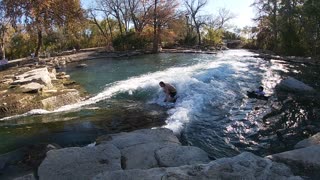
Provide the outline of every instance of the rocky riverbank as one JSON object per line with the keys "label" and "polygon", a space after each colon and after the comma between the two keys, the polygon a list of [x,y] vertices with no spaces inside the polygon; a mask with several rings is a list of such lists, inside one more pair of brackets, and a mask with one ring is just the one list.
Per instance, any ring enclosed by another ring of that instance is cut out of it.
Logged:
{"label": "rocky riverbank", "polygon": [[64,105],[79,102],[85,95],[85,91],[75,82],[69,79],[69,76],[62,72],[57,73],[54,67],[47,65],[42,65],[28,64],[21,67],[13,67],[4,71],[0,71],[0,75],[2,78],[0,84],[0,118],[20,114],[22,114],[34,109],[38,109],[53,110]]}
{"label": "rocky riverbank", "polygon": [[274,157],[262,158],[248,152],[244,152],[237,156],[215,160],[210,160],[207,153],[197,147],[187,146],[181,146],[179,141],[169,129],[147,129],[139,130],[128,133],[113,134],[101,137],[97,139],[97,144],[92,146],[67,148],[50,150],[38,169],[37,175],[30,174],[20,178],[33,178],[37,176],[41,179],[154,179],[254,179],[302,179],[301,177],[295,176],[287,165],[270,160]]}
{"label": "rocky riverbank", "polygon": [[[60,69],[70,63],[78,63],[84,60],[90,60],[102,58],[113,58],[128,57],[146,54],[150,52],[138,51],[133,51],[119,52],[109,51],[104,48],[91,48],[93,49],[83,50],[76,52],[70,51],[60,54],[54,57],[40,58],[25,58],[11,61],[6,65],[1,67],[7,69],[0,72],[0,77],[2,77],[0,81],[0,101],[2,102],[0,105],[0,118],[20,114],[22,114],[34,109],[38,109],[53,110],[62,106],[78,102],[85,96],[84,90],[75,82],[70,79],[69,75],[63,72],[57,73],[56,69]],[[187,49],[165,49],[161,52],[168,53],[202,53],[215,54],[215,51],[204,51],[193,49],[185,50]],[[86,67],[86,64],[80,64],[76,67],[82,68]]]}
{"label": "rocky riverbank", "polygon": [[251,57],[258,58],[259,58],[267,60],[280,60],[289,62],[294,63],[301,63],[306,64],[315,65],[319,66],[320,65],[320,61],[316,59],[314,59],[310,57],[305,57],[287,56],[283,56],[277,55],[274,53],[270,51],[256,50],[251,50],[249,51],[259,54]]}
{"label": "rocky riverbank", "polygon": [[[207,153],[197,147],[187,146],[182,146],[180,142],[171,130],[159,128],[161,129],[144,129],[131,132],[107,135],[98,138],[95,143],[85,147],[78,147],[62,148],[50,145],[43,147],[41,151],[37,151],[41,156],[34,155],[35,162],[37,170],[35,174],[34,173],[23,176],[19,179],[35,179],[35,177],[41,179],[292,179],[319,179],[320,175],[318,170],[320,166],[319,162],[320,148],[319,134],[298,143],[294,146],[299,149],[289,149],[285,152],[273,154],[263,158],[255,155],[249,152],[244,152],[237,156],[213,160],[209,158]],[[281,102],[281,108],[286,108],[286,103],[290,103],[293,99],[300,98],[310,101],[317,101],[317,92],[311,87],[289,76],[281,82],[276,88],[276,92]],[[273,125],[277,124],[281,119],[278,114],[273,114],[265,117],[265,121]],[[291,131],[296,130],[289,127],[279,132],[281,134],[275,138],[280,138],[283,131]],[[282,137],[285,143],[288,137]],[[313,130],[318,132],[316,125]],[[2,167],[6,167],[5,163]]]}

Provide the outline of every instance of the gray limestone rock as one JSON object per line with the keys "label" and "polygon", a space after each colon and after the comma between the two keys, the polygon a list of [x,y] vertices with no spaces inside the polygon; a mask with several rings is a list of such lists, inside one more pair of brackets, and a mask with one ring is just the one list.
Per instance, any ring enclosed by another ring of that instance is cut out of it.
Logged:
{"label": "gray limestone rock", "polygon": [[113,144],[120,149],[136,145],[148,143],[163,142],[168,142],[175,143],[180,145],[180,143],[178,139],[173,133],[171,130],[164,128],[161,128],[157,129],[144,129],[135,131],[128,133],[123,132],[123,133],[109,135],[103,136],[97,139],[97,143],[109,143]]}
{"label": "gray limestone rock", "polygon": [[77,91],[73,91],[67,92],[67,91],[63,94],[62,94],[55,96],[51,97],[41,100],[42,106],[43,104],[44,109],[51,110],[53,110],[59,107],[66,105],[75,103],[80,102],[81,98],[79,92]]}
{"label": "gray limestone rock", "polygon": [[36,93],[40,92],[43,88],[45,86],[38,83],[32,82],[31,83],[20,86],[21,91],[24,93]]}
{"label": "gray limestone rock", "polygon": [[175,143],[161,142],[156,142],[152,143],[146,143],[132,146],[122,149],[121,148],[122,161],[122,165],[123,169],[148,169],[156,167],[160,167],[159,166],[158,162],[155,156],[155,152],[160,149],[165,147],[168,146],[172,147],[173,146],[178,146],[180,145]]}
{"label": "gray limestone rock", "polygon": [[53,87],[51,81],[50,74],[47,68],[45,67],[43,68],[34,69],[30,71],[29,71],[18,76],[16,76],[17,81],[16,79],[13,83],[10,84],[15,85],[19,85],[28,84],[32,82],[35,82],[44,85],[49,88],[51,88]]}
{"label": "gray limestone rock", "polygon": [[155,156],[158,161],[160,167],[175,167],[185,165],[199,164],[203,163],[207,163],[210,161],[207,153],[205,152],[201,149],[197,147],[189,146],[167,146],[160,149],[159,149],[155,152]]}
{"label": "gray limestone rock", "polygon": [[90,178],[101,172],[106,171],[110,171],[121,170],[121,165],[120,161],[121,157],[119,149],[114,146],[109,144],[102,145],[93,147],[77,147],[67,148],[56,150],[52,150],[47,153],[47,157],[45,159],[41,164],[38,170],[39,179],[50,180],[72,179],[85,180]]}
{"label": "gray limestone rock", "polygon": [[297,149],[291,151],[287,151],[282,153],[274,154],[266,157],[274,161],[283,163],[289,166],[295,173],[308,176],[310,177],[319,179],[320,177],[320,145],[313,145],[315,146],[310,146],[305,148]]}
{"label": "gray limestone rock", "polygon": [[304,82],[299,81],[292,77],[288,77],[288,78],[281,81],[277,86],[277,88],[282,90],[294,93],[300,93],[311,92],[315,92],[315,89],[311,87],[310,86],[303,83]]}
{"label": "gray limestone rock", "polygon": [[314,145],[320,145],[320,133],[318,133],[312,136],[307,139],[305,139],[297,143],[294,147],[296,149],[303,148]]}
{"label": "gray limestone rock", "polygon": [[93,178],[95,180],[111,180],[115,179],[120,180],[138,180],[142,179],[147,180],[194,180],[210,180],[214,179],[223,180],[236,179],[257,180],[271,180],[275,179],[286,180],[301,180],[301,178],[293,175],[289,168],[283,164],[272,162],[271,160],[259,157],[254,155],[246,152],[231,158],[223,158],[206,164],[164,168],[156,168],[145,170],[136,169],[134,170],[124,170],[109,172],[111,171],[106,171],[98,175]]}
{"label": "gray limestone rock", "polygon": [[13,180],[36,180],[36,179],[33,173],[32,173],[19,177],[18,177]]}

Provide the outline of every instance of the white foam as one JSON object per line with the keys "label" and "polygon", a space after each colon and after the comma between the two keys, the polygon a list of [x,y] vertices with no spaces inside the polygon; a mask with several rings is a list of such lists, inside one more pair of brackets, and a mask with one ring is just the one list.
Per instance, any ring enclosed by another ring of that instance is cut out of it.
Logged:
{"label": "white foam", "polygon": [[0,120],[1,121],[12,119],[19,118],[19,117],[23,117],[33,115],[38,115],[47,114],[51,112],[43,109],[34,109],[30,111],[23,114],[17,115],[12,116],[3,118],[1,119]]}
{"label": "white foam", "polygon": [[[198,114],[200,114],[208,105],[223,110],[228,103],[235,101],[236,93],[230,90],[228,90],[230,86],[238,86],[232,82],[228,82],[228,78],[235,75],[237,71],[248,71],[248,63],[239,61],[239,52],[229,51],[218,59],[198,63],[198,64],[186,67],[176,67],[165,70],[130,78],[126,80],[116,82],[106,85],[104,90],[91,98],[76,104],[64,106],[54,111],[35,110],[19,116],[25,116],[38,113],[43,113],[41,114],[56,112],[75,110],[88,105],[94,104],[100,101],[108,99],[120,93],[124,93],[125,92],[131,95],[136,91],[142,89],[155,88],[159,89],[152,100],[148,103],[153,103],[170,108],[167,112],[169,116],[166,121],[166,127],[172,130],[176,133],[179,133],[185,124],[191,120]],[[163,81],[172,84],[177,88],[179,97],[173,107],[163,102],[164,95],[158,85],[159,81]],[[240,56],[247,55],[253,55],[249,53],[245,52]]]}

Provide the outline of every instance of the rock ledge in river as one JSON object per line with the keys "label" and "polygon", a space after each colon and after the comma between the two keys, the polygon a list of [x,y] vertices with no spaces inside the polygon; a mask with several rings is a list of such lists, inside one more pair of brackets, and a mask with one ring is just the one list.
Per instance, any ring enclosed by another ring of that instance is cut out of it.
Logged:
{"label": "rock ledge in river", "polygon": [[315,92],[315,89],[311,87],[310,86],[303,83],[304,82],[299,81],[292,77],[288,77],[288,78],[283,80],[277,85],[277,89],[278,89],[294,93],[304,93],[309,92],[307,93],[314,92]]}

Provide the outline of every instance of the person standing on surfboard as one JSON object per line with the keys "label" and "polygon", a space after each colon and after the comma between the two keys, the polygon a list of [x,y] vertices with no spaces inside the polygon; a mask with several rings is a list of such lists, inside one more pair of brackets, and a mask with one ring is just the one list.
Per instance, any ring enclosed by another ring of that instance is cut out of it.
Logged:
{"label": "person standing on surfboard", "polygon": [[164,101],[165,102],[175,102],[176,100],[175,95],[176,97],[177,92],[175,88],[176,87],[174,87],[171,85],[167,83],[165,83],[161,81],[159,84],[161,88],[163,88],[164,91],[166,95],[166,97]]}

